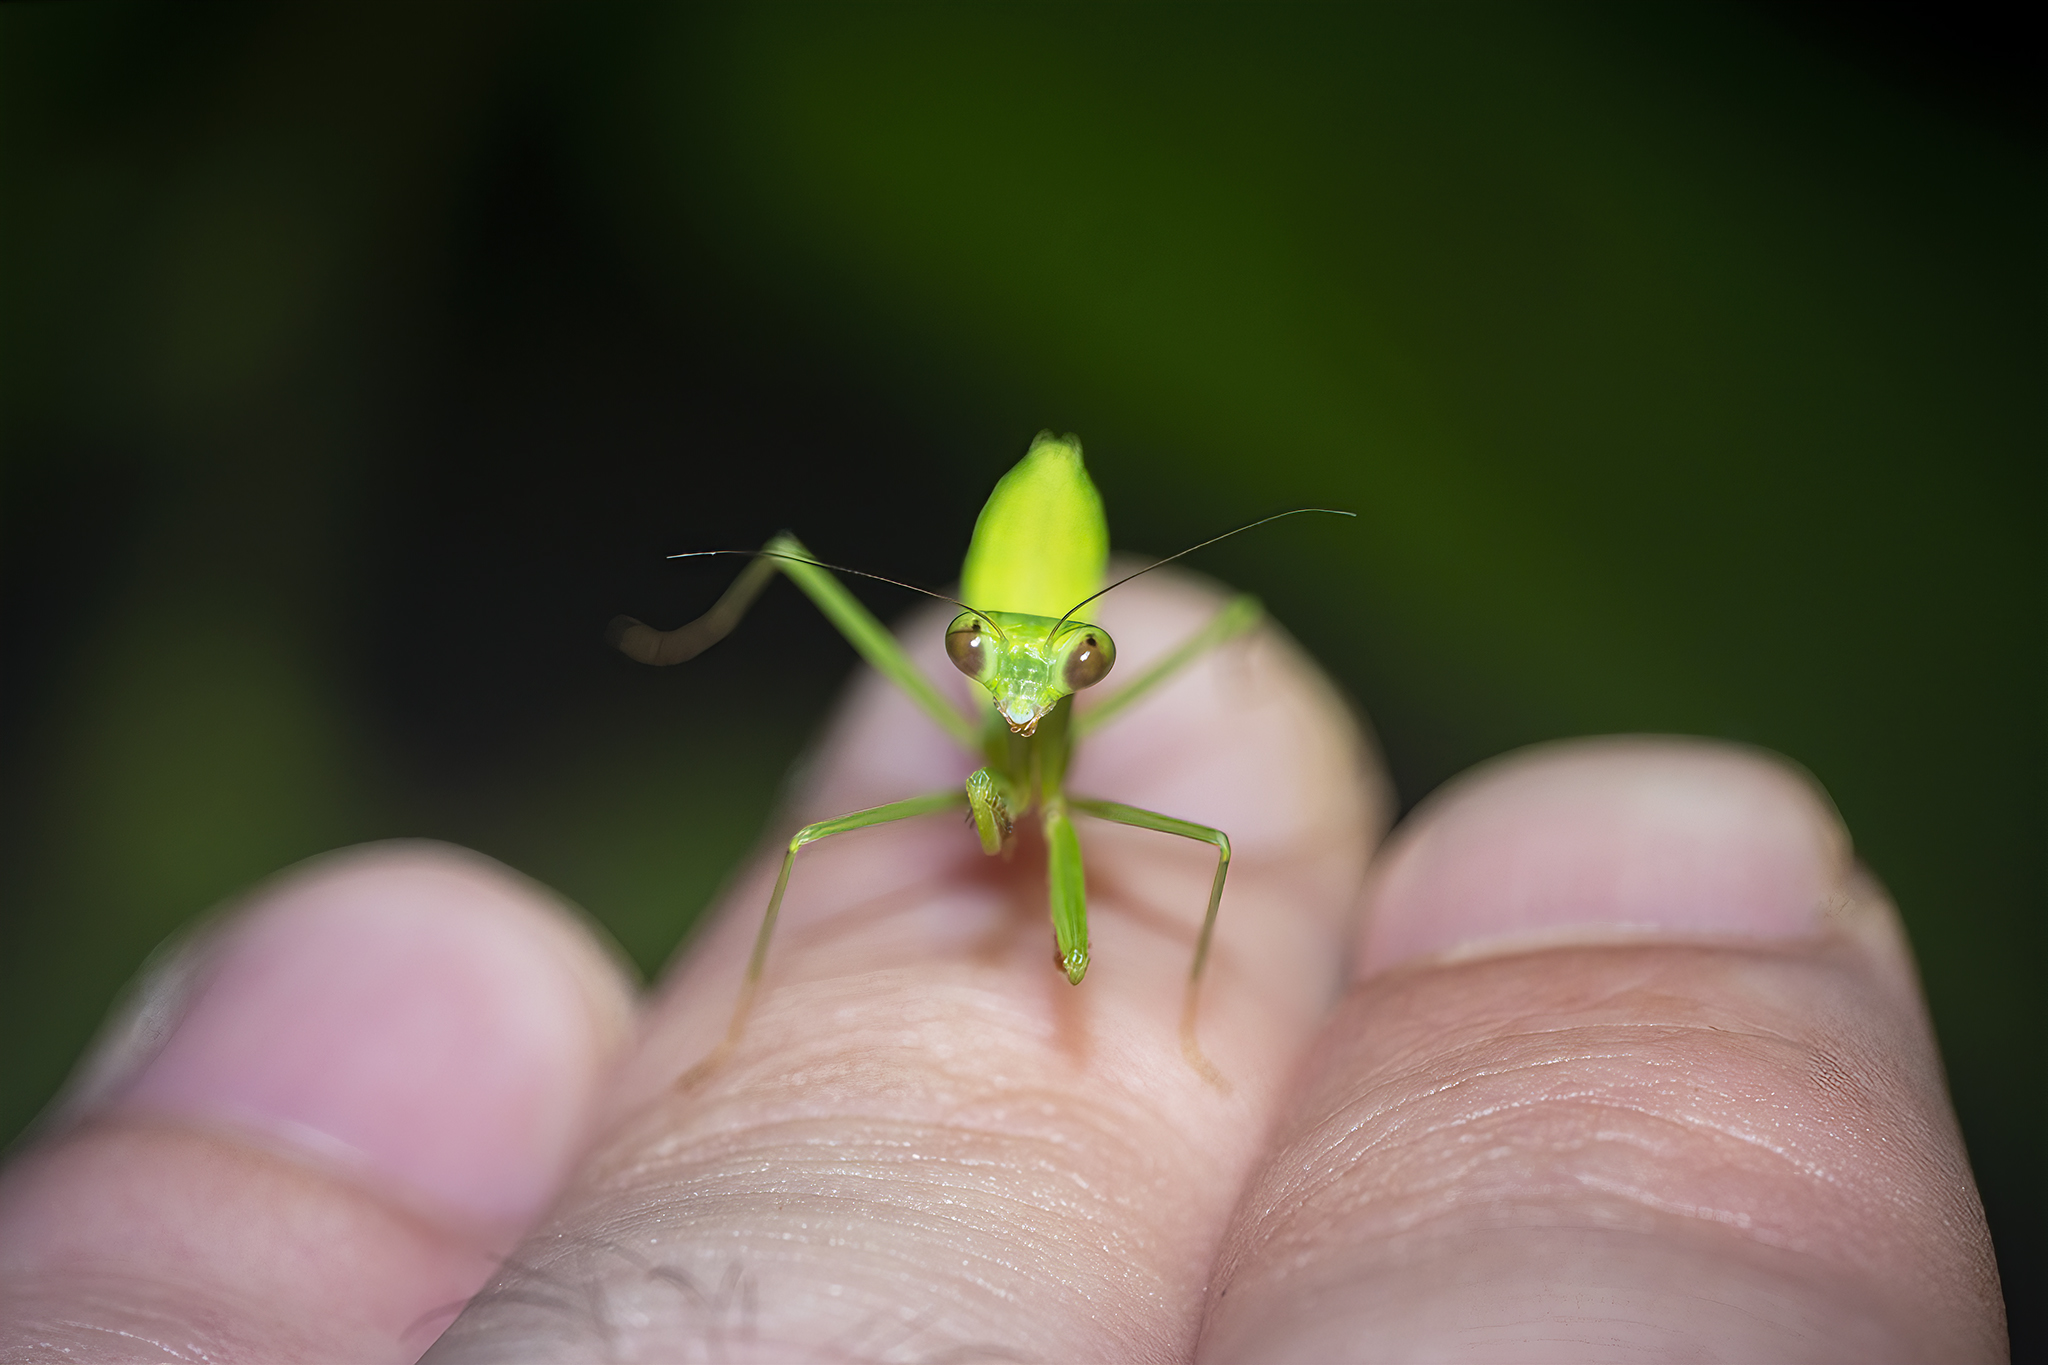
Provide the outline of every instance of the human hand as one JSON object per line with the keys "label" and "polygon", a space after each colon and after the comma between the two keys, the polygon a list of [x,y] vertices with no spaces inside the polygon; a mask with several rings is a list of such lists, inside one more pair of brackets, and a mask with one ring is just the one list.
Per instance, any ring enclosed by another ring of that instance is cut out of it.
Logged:
{"label": "human hand", "polygon": [[[1226,828],[1236,851],[1199,1019],[1202,1042],[1232,1086],[1220,1094],[1182,1061],[1175,1027],[1210,867],[1203,846],[1087,822],[1094,967],[1077,990],[1054,970],[1038,867],[989,859],[949,820],[909,821],[813,845],[800,858],[759,1006],[740,1050],[697,1086],[672,1086],[719,1038],[773,869],[763,860],[735,884],[719,920],[634,1024],[630,987],[585,929],[537,888],[476,857],[420,845],[375,846],[286,875],[161,971],[49,1133],[0,1179],[0,1360],[410,1361],[479,1287],[432,1360],[1548,1360],[1991,1361],[2005,1355],[1997,1275],[1902,935],[1882,892],[1856,871],[1832,809],[1800,774],[1760,754],[1692,741],[1604,740],[1530,750],[1472,773],[1419,808],[1372,865],[1361,932],[1351,911],[1385,816],[1384,785],[1327,684],[1273,634],[1195,668],[1085,745],[1070,786]],[[963,762],[905,702],[866,678],[796,800],[795,819],[837,813],[957,781]],[[1130,664],[1192,625],[1207,604],[1185,583],[1142,581],[1106,600],[1103,616]]]}

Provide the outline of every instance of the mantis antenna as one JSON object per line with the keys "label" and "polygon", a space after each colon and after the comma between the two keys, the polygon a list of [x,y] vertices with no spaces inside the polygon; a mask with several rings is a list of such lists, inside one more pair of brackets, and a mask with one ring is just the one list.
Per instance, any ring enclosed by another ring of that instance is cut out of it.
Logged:
{"label": "mantis antenna", "polygon": [[1208,546],[1241,533],[1289,516],[1311,513],[1356,517],[1357,513],[1338,509],[1314,508],[1297,508],[1274,514],[1228,531],[1152,563],[1112,583],[1078,602],[1060,618],[1052,633],[1056,635],[1061,627],[1082,607],[1139,576]]}
{"label": "mantis antenna", "polygon": [[831,564],[815,559],[769,550],[748,550],[717,549],[673,554],[665,557],[671,559],[725,555],[777,559],[810,565],[886,583],[961,607],[965,611],[986,617],[986,613],[954,598],[916,585],[869,572]]}

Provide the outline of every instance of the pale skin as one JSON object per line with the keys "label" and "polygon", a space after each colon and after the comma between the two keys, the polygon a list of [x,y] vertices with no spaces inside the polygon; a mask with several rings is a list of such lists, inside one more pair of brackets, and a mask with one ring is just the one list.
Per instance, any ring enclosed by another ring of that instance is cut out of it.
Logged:
{"label": "pale skin", "polygon": [[[1413,815],[1357,889],[1387,816],[1384,781],[1328,686],[1286,642],[1263,630],[1203,661],[1083,749],[1073,778],[1231,829],[1235,856],[1203,1001],[1203,1040],[1234,1088],[1222,1096],[1183,1061],[1177,1015],[1210,871],[1199,847],[1134,829],[1089,840],[1094,968],[1076,989],[1048,961],[1042,881],[982,853],[955,820],[910,820],[825,842],[794,887],[745,1044],[696,1089],[671,1084],[720,1040],[781,849],[737,881],[713,928],[644,1004],[568,911],[490,863],[435,846],[380,846],[287,873],[156,987],[170,1044],[116,1036],[75,1106],[0,1178],[0,1360],[55,1342],[90,1360],[410,1360],[487,1281],[434,1359],[1380,1360],[1419,1341],[1444,1360],[1555,1360],[1612,1359],[1999,1360],[2003,1348],[1995,1272],[1904,945],[1883,893],[1858,876],[1833,813],[1796,772],[1749,750],[1645,739],[1567,745],[1494,765]],[[956,748],[895,691],[868,679],[837,720],[784,828],[960,778]],[[1163,652],[1223,605],[1201,588],[1148,578],[1102,609],[1129,666]],[[941,612],[908,627],[911,657],[942,678]]]}

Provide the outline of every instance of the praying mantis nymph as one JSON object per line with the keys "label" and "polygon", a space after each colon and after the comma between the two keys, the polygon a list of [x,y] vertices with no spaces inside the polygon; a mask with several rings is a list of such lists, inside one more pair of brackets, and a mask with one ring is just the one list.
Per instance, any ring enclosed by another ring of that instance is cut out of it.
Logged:
{"label": "praying mantis nymph", "polygon": [[[1046,847],[1050,906],[1058,963],[1071,983],[1081,984],[1090,962],[1083,856],[1072,818],[1075,813],[1208,843],[1218,854],[1207,910],[1193,950],[1180,1023],[1181,1050],[1190,1066],[1221,1089],[1225,1081],[1200,1050],[1195,1030],[1200,987],[1230,862],[1230,842],[1224,831],[1163,814],[1067,792],[1065,780],[1074,743],[1207,652],[1247,631],[1263,617],[1261,605],[1247,594],[1233,598],[1204,626],[1125,686],[1077,716],[1072,695],[1103,682],[1117,659],[1111,636],[1076,613],[1136,573],[1103,587],[1109,540],[1102,501],[1084,466],[1079,440],[1042,431],[1021,461],[999,480],[977,520],[961,575],[960,600],[928,592],[963,609],[946,629],[945,652],[958,669],[986,689],[991,703],[980,717],[964,715],[906,655],[892,634],[792,534],[779,534],[759,551],[699,551],[687,555],[736,553],[753,560],[707,613],[665,633],[623,615],[611,621],[606,638],[635,661],[663,666],[688,660],[728,634],[775,572],[793,580],[868,662],[896,684],[966,751],[985,760],[960,788],[922,795],[804,826],[790,840],[752,951],[727,1034],[713,1054],[683,1077],[686,1083],[716,1065],[741,1039],[797,853],[804,845],[833,835],[944,810],[966,809],[987,855],[1006,852],[1020,820],[1036,818]],[[1219,536],[1138,571],[1142,573],[1226,537]]]}

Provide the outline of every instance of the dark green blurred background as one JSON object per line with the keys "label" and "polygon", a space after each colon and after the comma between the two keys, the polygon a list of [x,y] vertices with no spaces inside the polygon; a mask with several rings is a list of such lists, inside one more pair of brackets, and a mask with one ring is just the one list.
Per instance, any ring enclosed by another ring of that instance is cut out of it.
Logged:
{"label": "dark green blurred background", "polygon": [[2043,1213],[2044,611],[2044,192],[2038,32],[1979,7],[1503,3],[1391,8],[680,8],[606,4],[335,6],[12,4],[0,11],[0,626],[4,649],[0,1138],[30,1121],[142,958],[178,925],[296,858],[364,838],[424,834],[470,843],[565,891],[652,972],[751,841],[852,654],[785,588],[724,647],[683,671],[637,669],[599,643],[615,610],[671,624],[705,606],[731,569],[661,556],[796,529],[825,557],[926,583],[952,577],[982,495],[1040,426],[1082,434],[1122,548],[1160,553],[1298,502],[1359,508],[1362,520],[1247,537],[1205,553],[1199,567],[1258,592],[1374,715],[1407,803],[1475,760],[1547,737],[1630,729],[1724,735],[1785,751],[1820,776],[1909,921],[2001,1251],[2021,1356],[2038,1351]]}

